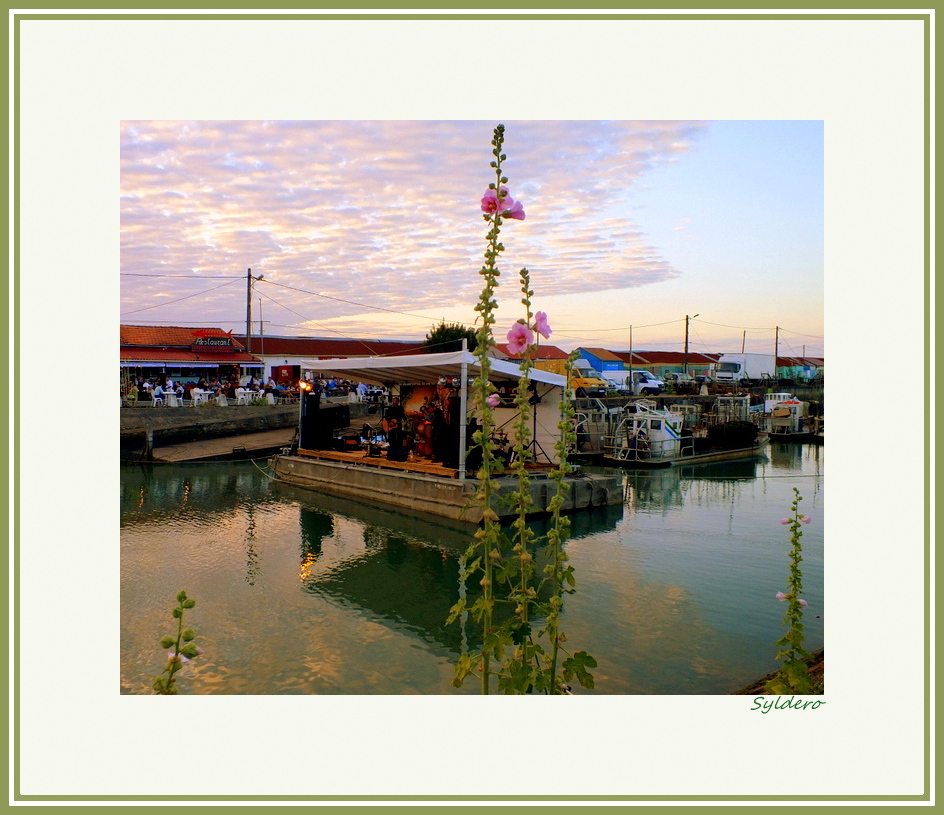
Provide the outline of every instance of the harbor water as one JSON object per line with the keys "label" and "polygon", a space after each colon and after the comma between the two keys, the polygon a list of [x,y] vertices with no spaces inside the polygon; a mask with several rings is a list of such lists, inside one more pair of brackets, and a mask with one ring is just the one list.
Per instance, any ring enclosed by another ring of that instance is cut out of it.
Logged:
{"label": "harbor water", "polygon": [[[450,608],[467,588],[459,580],[459,558],[470,542],[472,527],[327,496],[274,481],[261,461],[122,467],[121,483],[121,693],[147,695],[166,658],[158,640],[177,631],[171,612],[180,588],[198,601],[186,618],[205,653],[176,674],[182,694],[473,694],[479,689],[471,679],[457,689],[451,683],[458,654],[477,637],[471,623],[445,624]],[[624,472],[624,503],[574,515],[566,549],[576,573],[577,593],[566,597],[562,627],[573,649],[590,651],[598,663],[592,692],[575,686],[575,694],[729,694],[777,668],[775,641],[782,635],[785,606],[774,595],[788,588],[790,529],[778,522],[789,514],[794,487],[802,496],[800,511],[813,519],[802,528],[806,645],[810,651],[824,645],[823,548],[823,446],[775,442],[754,460]]]}

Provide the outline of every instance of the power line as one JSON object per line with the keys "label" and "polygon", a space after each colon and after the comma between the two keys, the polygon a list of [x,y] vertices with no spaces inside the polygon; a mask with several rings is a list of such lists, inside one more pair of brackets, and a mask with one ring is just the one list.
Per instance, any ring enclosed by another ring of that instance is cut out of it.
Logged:
{"label": "power line", "polygon": [[290,290],[302,293],[368,309],[382,311],[424,320],[436,319],[430,317],[377,306],[369,305],[332,296],[306,290],[268,280],[263,280],[262,282]]}
{"label": "power line", "polygon": [[188,299],[206,294],[231,284],[241,278],[234,278],[228,282],[204,291],[195,293],[176,300],[159,303],[154,305],[131,311],[121,313],[120,316],[137,313],[155,308],[159,308],[184,301]]}
{"label": "power line", "polygon": [[[154,278],[173,278],[196,279],[227,279],[227,276],[213,275],[182,275],[139,273],[123,273],[119,276],[153,277]],[[230,279],[244,279],[243,275],[234,276]]]}
{"label": "power line", "polygon": [[[776,327],[752,327],[736,326],[716,323],[704,320],[697,320],[700,322],[710,325],[748,331],[772,331],[776,330]],[[800,332],[793,331],[780,326],[779,329],[781,332],[785,331],[792,334],[796,334],[800,336],[804,336],[821,339],[824,339],[824,336],[804,334]]]}

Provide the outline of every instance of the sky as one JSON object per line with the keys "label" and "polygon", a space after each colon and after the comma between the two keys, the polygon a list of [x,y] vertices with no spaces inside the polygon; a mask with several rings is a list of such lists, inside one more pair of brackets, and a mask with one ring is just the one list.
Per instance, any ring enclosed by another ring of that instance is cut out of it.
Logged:
{"label": "sky", "polygon": [[[419,340],[441,320],[474,325],[487,228],[478,203],[494,174],[489,164],[494,121],[125,121],[121,128],[121,322],[133,324],[215,326],[242,334],[246,326],[247,269],[263,277],[252,285],[253,334]],[[529,268],[535,309],[546,311],[553,333],[549,341],[567,350],[580,346],[625,350],[683,350],[688,315],[690,351],[773,353],[824,356],[823,321],[824,247],[823,122],[815,121],[505,121],[504,168],[511,194],[524,205],[526,218],[503,225],[497,340],[523,314],[517,270]]]}

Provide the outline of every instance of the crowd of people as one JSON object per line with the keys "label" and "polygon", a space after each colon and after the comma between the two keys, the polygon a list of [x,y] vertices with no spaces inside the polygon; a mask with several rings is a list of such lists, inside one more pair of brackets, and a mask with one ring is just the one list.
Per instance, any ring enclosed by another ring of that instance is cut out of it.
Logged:
{"label": "crowd of people", "polygon": [[[263,398],[269,393],[279,400],[297,400],[299,391],[297,382],[284,378],[275,381],[271,376],[264,380],[253,375],[238,377],[219,377],[201,378],[195,382],[174,381],[171,376],[161,376],[132,380],[122,389],[122,403],[168,401],[167,397],[172,394],[179,400],[192,400],[195,389],[211,400],[222,395],[234,400],[238,398],[237,390],[248,391],[251,397]],[[320,377],[309,382],[313,391],[324,397],[347,397],[351,394],[356,394],[359,401],[379,401],[383,394],[382,389],[369,387],[363,383]]]}

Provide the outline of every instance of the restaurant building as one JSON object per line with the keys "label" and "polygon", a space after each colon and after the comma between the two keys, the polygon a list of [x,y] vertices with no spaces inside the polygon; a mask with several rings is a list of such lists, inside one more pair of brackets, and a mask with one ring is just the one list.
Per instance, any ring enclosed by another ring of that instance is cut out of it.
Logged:
{"label": "restaurant building", "polygon": [[230,333],[215,327],[198,328],[169,326],[142,326],[120,325],[120,363],[121,383],[123,387],[138,378],[153,379],[167,377],[185,384],[198,382],[202,378],[209,380],[213,378],[226,379],[251,375],[261,377],[263,365],[260,359],[246,352],[244,346]]}
{"label": "restaurant building", "polygon": [[269,336],[254,335],[248,343],[245,335],[235,335],[234,339],[252,351],[262,362],[262,376],[265,381],[270,377],[275,381],[297,381],[301,376],[301,364],[306,360],[340,359],[396,356],[423,353],[423,341],[374,340],[370,339]]}

